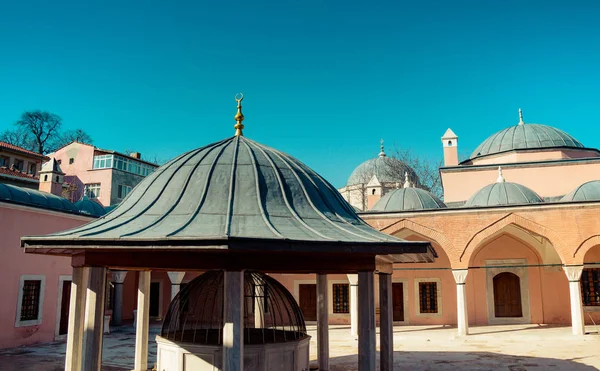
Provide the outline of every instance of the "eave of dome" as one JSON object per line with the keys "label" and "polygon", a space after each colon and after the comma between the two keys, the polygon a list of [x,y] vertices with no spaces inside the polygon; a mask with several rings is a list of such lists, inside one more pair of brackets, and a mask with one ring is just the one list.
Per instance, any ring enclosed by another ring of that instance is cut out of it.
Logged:
{"label": "eave of dome", "polygon": [[562,130],[550,126],[539,124],[527,124],[518,125],[512,126],[497,132],[490,136],[475,149],[471,155],[470,160],[482,157],[514,150],[527,149],[568,148],[576,148],[581,149],[585,148],[583,144]]}
{"label": "eave of dome", "polygon": [[370,211],[379,211],[383,212],[417,210],[432,209],[446,208],[446,205],[438,198],[424,189],[410,187],[406,188],[396,189],[389,192],[380,199],[373,207]]}
{"label": "eave of dome", "polygon": [[0,200],[44,209],[65,212],[76,213],[79,211],[71,202],[64,198],[53,194],[16,186],[8,184],[0,183]]}
{"label": "eave of dome", "polygon": [[563,197],[561,201],[565,202],[580,201],[587,201],[600,200],[600,180],[594,180],[585,183],[579,186],[575,189]]}
{"label": "eave of dome", "polygon": [[544,202],[539,195],[538,195],[532,190],[520,184],[508,182],[498,182],[486,186],[477,192],[466,201],[463,207],[493,206],[502,205],[539,203]]}
{"label": "eave of dome", "polygon": [[108,240],[175,239],[193,239],[220,240],[230,238],[245,238],[306,241],[340,241],[372,243],[377,242],[403,242],[373,229],[358,217],[352,208],[328,182],[299,161],[283,153],[240,136],[236,136],[186,153],[164,165],[143,180],[115,210],[94,222],[69,231],[45,236],[49,239]]}

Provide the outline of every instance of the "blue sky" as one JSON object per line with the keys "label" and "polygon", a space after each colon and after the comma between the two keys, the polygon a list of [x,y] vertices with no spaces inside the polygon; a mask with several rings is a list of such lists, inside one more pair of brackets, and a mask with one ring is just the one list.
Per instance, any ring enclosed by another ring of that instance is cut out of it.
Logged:
{"label": "blue sky", "polygon": [[378,153],[380,137],[390,146],[399,145],[434,159],[442,156],[440,137],[449,126],[459,135],[459,153],[469,153],[490,134],[518,122],[517,108],[522,107],[526,122],[546,123],[563,129],[590,147],[600,147],[600,23],[600,5],[594,1],[328,1],[324,0],[234,1],[20,1],[0,2],[0,130],[10,126],[25,109],[44,109],[61,115],[66,128],[83,127],[100,147],[118,150],[130,149],[165,159],[234,134],[235,95],[239,91],[244,92],[245,136],[292,154],[322,174],[336,186],[342,186],[355,166]]}

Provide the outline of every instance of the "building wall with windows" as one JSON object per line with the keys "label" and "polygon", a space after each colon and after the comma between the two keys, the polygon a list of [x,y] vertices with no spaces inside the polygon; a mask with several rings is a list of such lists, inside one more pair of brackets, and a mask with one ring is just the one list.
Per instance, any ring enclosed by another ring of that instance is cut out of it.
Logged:
{"label": "building wall with windows", "polygon": [[117,204],[125,197],[127,193],[145,177],[155,170],[157,166],[146,162],[140,159],[111,151],[103,150],[88,144],[74,142],[49,155],[59,161],[62,170],[65,174],[65,180],[75,186],[75,190],[70,197],[72,201],[77,201],[85,193],[90,198],[95,198],[105,207]]}
{"label": "building wall with windows", "polygon": [[47,257],[40,255],[25,254],[20,247],[20,237],[27,235],[41,235],[75,227],[90,221],[89,217],[67,213],[50,211],[32,207],[0,202],[0,223],[3,233],[0,243],[0,280],[2,284],[2,300],[0,300],[0,348],[12,347],[41,342],[53,341],[59,333],[61,297],[64,279],[69,281],[72,271],[69,258]]}
{"label": "building wall with windows", "polygon": [[46,156],[0,141],[0,182],[27,188],[38,189],[39,179],[38,175],[41,168],[42,162],[48,159]]}

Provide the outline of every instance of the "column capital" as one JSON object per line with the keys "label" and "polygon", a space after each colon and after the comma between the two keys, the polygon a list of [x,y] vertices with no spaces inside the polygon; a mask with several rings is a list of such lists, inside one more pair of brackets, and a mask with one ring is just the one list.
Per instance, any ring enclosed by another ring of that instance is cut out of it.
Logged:
{"label": "column capital", "polygon": [[453,269],[452,272],[454,277],[457,284],[465,284],[468,273],[469,272],[468,269]]}
{"label": "column capital", "polygon": [[170,280],[172,284],[176,285],[180,285],[183,280],[186,273],[187,272],[168,272],[168,275]]}
{"label": "column capital", "polygon": [[582,265],[576,265],[572,266],[563,266],[563,270],[564,270],[567,277],[570,282],[575,282],[580,280],[584,266]]}
{"label": "column capital", "polygon": [[112,275],[112,281],[113,283],[122,284],[124,281],[128,272],[129,271],[120,271],[114,270],[116,271],[111,271]]}
{"label": "column capital", "polygon": [[358,274],[347,274],[348,282],[349,280],[350,285],[358,285]]}

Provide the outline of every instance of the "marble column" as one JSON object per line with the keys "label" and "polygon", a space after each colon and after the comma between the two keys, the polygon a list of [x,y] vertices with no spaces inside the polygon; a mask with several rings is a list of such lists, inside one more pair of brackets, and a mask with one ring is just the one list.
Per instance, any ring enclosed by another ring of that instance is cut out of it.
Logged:
{"label": "marble column", "polygon": [[115,326],[120,326],[122,323],[123,301],[123,284],[128,271],[112,271],[112,281],[114,286],[113,307],[112,324]]}
{"label": "marble column", "polygon": [[186,272],[168,272],[168,275],[171,282],[171,301],[172,301],[180,290],[180,286],[184,278]]}
{"label": "marble column", "polygon": [[359,324],[358,329],[358,371],[376,371],[376,341],[374,297],[374,271],[362,271],[358,273],[358,320]]}
{"label": "marble column", "polygon": [[328,278],[326,274],[317,274],[317,282],[316,286],[317,290],[317,337],[318,357],[319,371],[329,371],[329,345],[328,312]]}
{"label": "marble column", "polygon": [[585,333],[582,298],[581,293],[580,281],[583,270],[583,264],[578,266],[564,266],[563,268],[569,281],[572,327],[572,331],[574,335],[584,335]]}
{"label": "marble column", "polygon": [[134,371],[146,371],[148,367],[148,348],[149,326],[150,285],[151,281],[151,271],[141,271],[137,273],[139,277],[138,288],[138,293],[136,327],[135,357],[134,364]]}
{"label": "marble column", "polygon": [[223,321],[224,325],[223,330],[223,345],[222,349],[223,365],[223,371],[243,371],[244,367],[243,361],[244,357],[243,332],[244,283],[244,275],[243,271],[225,271],[224,276],[224,300]]}
{"label": "marble column", "polygon": [[468,310],[467,306],[466,285],[466,280],[468,272],[468,269],[453,269],[452,272],[455,279],[456,284],[457,296],[457,320],[458,336],[463,336],[468,335],[469,331],[468,326]]}
{"label": "marble column", "polygon": [[67,339],[66,350],[65,371],[82,371],[82,349],[84,329],[84,324],[87,288],[90,268],[86,267],[73,267],[70,302],[68,330]]}
{"label": "marble column", "polygon": [[358,333],[358,274],[347,274],[348,279],[350,288],[350,320],[351,324],[350,328],[351,336],[357,337]]}
{"label": "marble column", "polygon": [[102,351],[104,315],[106,292],[107,271],[105,267],[91,267],[89,270],[89,278],[87,287],[84,324],[83,349],[83,369],[86,371],[100,371],[102,359]]}
{"label": "marble column", "polygon": [[393,307],[392,284],[392,274],[379,273],[379,289],[380,311],[380,371],[393,371]]}

